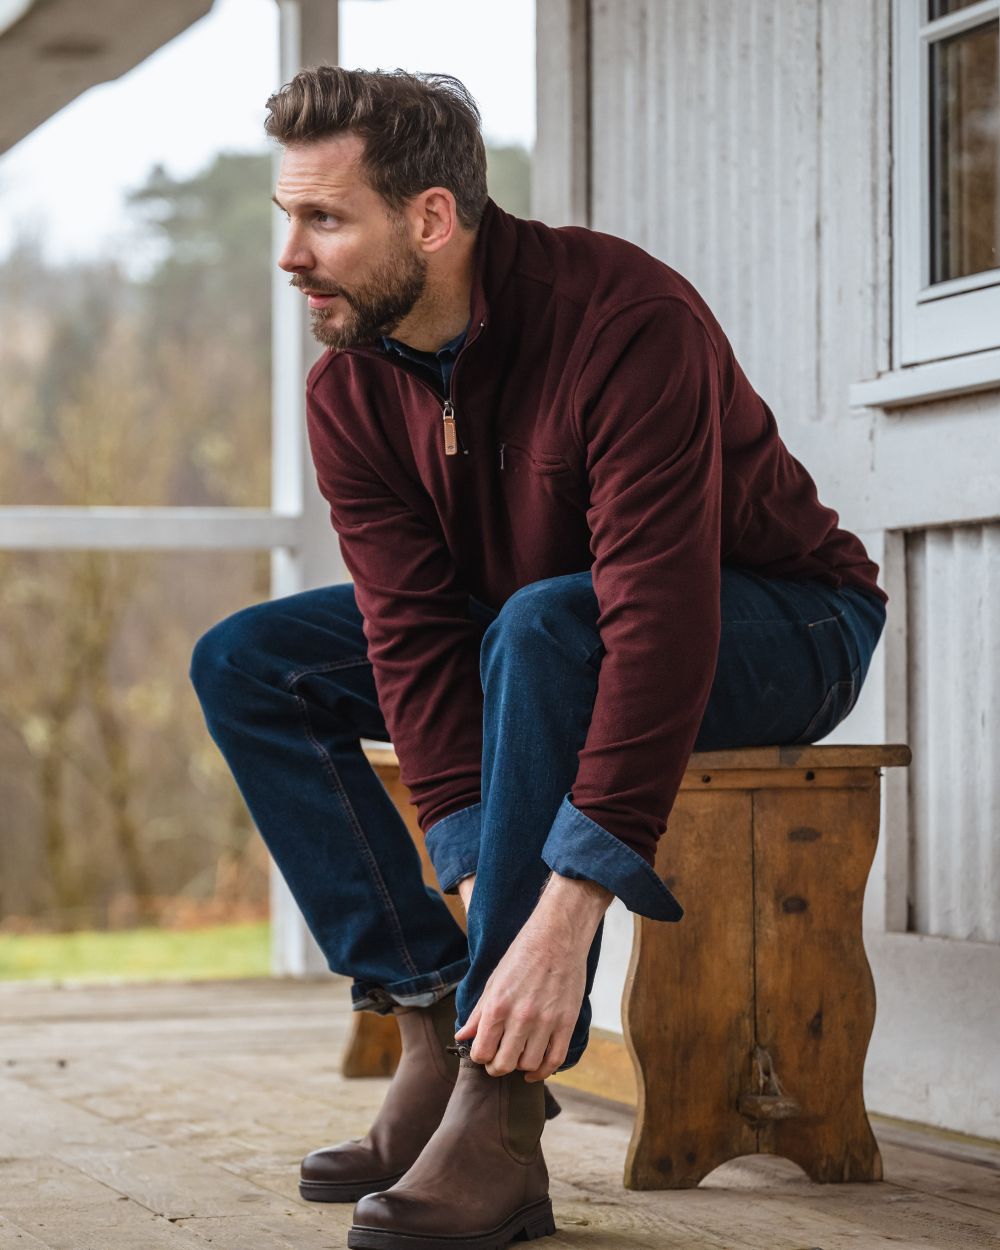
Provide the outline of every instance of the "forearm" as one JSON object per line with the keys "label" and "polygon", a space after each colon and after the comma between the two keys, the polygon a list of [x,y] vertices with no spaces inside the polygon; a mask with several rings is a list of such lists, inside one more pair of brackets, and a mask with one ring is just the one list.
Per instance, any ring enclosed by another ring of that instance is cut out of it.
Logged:
{"label": "forearm", "polygon": [[[551,871],[540,895],[536,909],[543,916],[572,918],[574,929],[581,927],[592,938],[601,919],[614,897],[613,893],[593,881],[569,879]],[[476,875],[472,874],[458,881],[457,888],[467,915],[470,906]]]}
{"label": "forearm", "polygon": [[561,929],[572,935],[582,950],[587,951],[600,922],[615,896],[612,892],[596,882],[586,879],[571,879],[553,871],[549,875],[541,892],[532,917],[534,921],[556,929]]}
{"label": "forearm", "polygon": [[[494,970],[468,1020],[456,1034],[457,1040],[471,1041],[471,1058],[485,1065],[492,1076],[521,1067],[529,1081],[546,1079],[564,1062],[585,990],[587,955],[600,922],[614,894],[590,879],[569,879],[553,872],[547,879],[531,914]],[[471,877],[457,883],[464,902],[472,895]]]}

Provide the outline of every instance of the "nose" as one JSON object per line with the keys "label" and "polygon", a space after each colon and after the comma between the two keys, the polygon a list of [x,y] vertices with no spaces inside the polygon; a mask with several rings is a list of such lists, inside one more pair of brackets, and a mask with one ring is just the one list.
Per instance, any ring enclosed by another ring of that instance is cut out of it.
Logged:
{"label": "nose", "polygon": [[284,246],[276,264],[283,270],[292,273],[307,272],[315,267],[315,259],[307,247],[300,231],[293,225],[289,230]]}

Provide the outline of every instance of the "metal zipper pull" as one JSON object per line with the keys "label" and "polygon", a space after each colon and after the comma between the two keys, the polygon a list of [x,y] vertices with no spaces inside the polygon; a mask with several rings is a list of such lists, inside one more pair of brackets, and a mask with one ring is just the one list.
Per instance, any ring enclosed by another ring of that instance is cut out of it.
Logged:
{"label": "metal zipper pull", "polygon": [[505,443],[500,443],[499,446],[500,460],[499,464],[500,470],[504,470],[504,455]]}
{"label": "metal zipper pull", "polygon": [[454,406],[450,398],[445,400],[443,411],[444,443],[445,455],[456,455],[458,450],[456,432]]}

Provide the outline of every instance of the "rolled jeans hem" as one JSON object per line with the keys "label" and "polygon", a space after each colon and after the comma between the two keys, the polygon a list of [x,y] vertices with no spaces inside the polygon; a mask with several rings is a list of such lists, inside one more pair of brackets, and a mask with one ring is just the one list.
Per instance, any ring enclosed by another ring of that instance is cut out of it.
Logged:
{"label": "rolled jeans hem", "polygon": [[379,1014],[389,1014],[396,1005],[422,1008],[431,1006],[456,988],[468,970],[470,961],[466,958],[450,964],[439,970],[383,986],[368,982],[354,980],[351,987],[352,1009],[356,1011],[369,1010]]}
{"label": "rolled jeans hem", "polygon": [[425,845],[439,882],[442,894],[457,894],[458,881],[476,873],[480,847],[482,802],[478,801],[463,808],[455,810],[433,824],[425,833]]}

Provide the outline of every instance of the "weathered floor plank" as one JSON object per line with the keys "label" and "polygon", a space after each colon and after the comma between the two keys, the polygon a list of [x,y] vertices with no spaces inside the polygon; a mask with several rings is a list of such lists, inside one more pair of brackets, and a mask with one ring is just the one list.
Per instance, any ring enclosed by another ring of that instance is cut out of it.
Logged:
{"label": "weathered floor plank", "polygon": [[[387,1079],[345,1080],[339,1073],[340,1053],[351,1017],[346,984],[328,978],[320,982],[267,981],[60,988],[0,985],[0,1250],[327,1250],[345,1245],[352,1205],[303,1203],[297,1193],[297,1161],[313,1147],[364,1133],[387,1088]],[[727,1162],[694,1190],[635,1193],[622,1188],[622,1171],[632,1120],[626,1110],[573,1091],[558,1090],[565,1112],[547,1126],[544,1142],[559,1232],[545,1245],[580,1250],[962,1250],[1000,1247],[1000,1148],[958,1146],[942,1134],[875,1126],[884,1154],[886,1182],[870,1185],[814,1186],[793,1163],[759,1156]]]}
{"label": "weathered floor plank", "polygon": [[0,1215],[0,1250],[50,1250],[45,1244],[24,1230],[19,1228],[4,1216]]}

